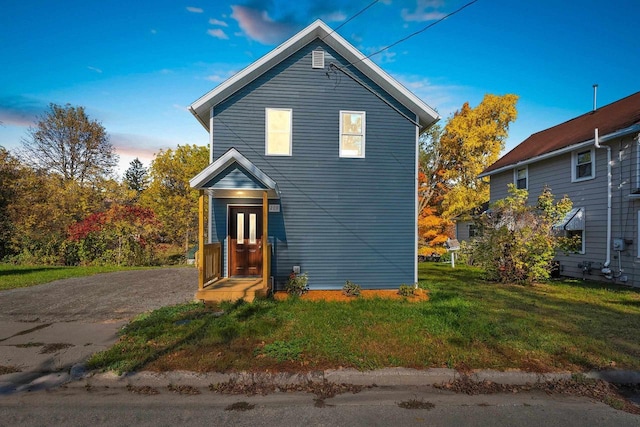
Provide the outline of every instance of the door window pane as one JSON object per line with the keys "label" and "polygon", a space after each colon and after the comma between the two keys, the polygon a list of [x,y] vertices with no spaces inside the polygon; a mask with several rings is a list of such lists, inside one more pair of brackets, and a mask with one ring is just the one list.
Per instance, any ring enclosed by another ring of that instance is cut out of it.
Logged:
{"label": "door window pane", "polygon": [[238,213],[237,216],[237,244],[244,244],[244,213]]}
{"label": "door window pane", "polygon": [[249,244],[256,244],[256,218],[257,218],[256,214],[251,213],[253,214],[249,214]]}

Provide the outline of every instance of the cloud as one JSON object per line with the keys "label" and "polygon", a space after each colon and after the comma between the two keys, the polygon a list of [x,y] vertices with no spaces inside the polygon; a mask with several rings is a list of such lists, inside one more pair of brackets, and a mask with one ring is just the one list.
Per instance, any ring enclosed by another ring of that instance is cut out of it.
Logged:
{"label": "cloud", "polygon": [[233,12],[231,17],[236,20],[243,31],[249,38],[264,44],[269,45],[281,42],[297,30],[300,26],[292,16],[288,15],[278,21],[273,20],[269,15],[267,11],[250,6],[232,5],[231,7]]}
{"label": "cloud", "polygon": [[326,22],[339,22],[343,21],[347,19],[347,15],[344,12],[340,11],[334,11],[332,12],[320,15],[320,19],[321,19]]}
{"label": "cloud", "polygon": [[443,18],[446,14],[437,10],[444,5],[444,1],[440,0],[418,0],[415,10],[411,11],[405,7],[401,11],[401,15],[404,21],[411,22],[420,22],[436,20]]}
{"label": "cloud", "polygon": [[17,96],[10,96],[0,97],[0,121],[5,125],[10,125],[24,127],[28,127],[34,125],[38,118],[47,108],[46,104],[38,100],[19,95]]}
{"label": "cloud", "polygon": [[216,25],[226,27],[228,27],[228,25],[226,22],[216,19],[212,18],[209,20],[209,24],[212,25]]}
{"label": "cloud", "polygon": [[219,28],[215,28],[217,29],[210,29],[206,32],[210,35],[216,38],[221,39],[227,39],[229,38],[223,30]]}
{"label": "cloud", "polygon": [[394,78],[398,80],[399,82],[431,107],[437,110],[444,120],[454,112],[460,109],[464,102],[469,101],[469,92],[472,88],[444,83],[433,82],[433,80],[423,76],[410,74],[394,74]]}
{"label": "cloud", "polygon": [[187,6],[189,7],[186,7],[186,10],[192,13],[202,13],[205,11],[201,8],[191,6]]}
{"label": "cloud", "polygon": [[102,69],[97,68],[92,66],[87,66],[88,69],[95,72],[99,74],[101,74],[103,73]]}

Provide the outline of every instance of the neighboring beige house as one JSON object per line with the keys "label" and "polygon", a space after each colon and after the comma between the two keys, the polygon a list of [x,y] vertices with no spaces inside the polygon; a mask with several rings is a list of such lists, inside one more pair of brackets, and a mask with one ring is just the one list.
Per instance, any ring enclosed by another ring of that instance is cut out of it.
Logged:
{"label": "neighboring beige house", "polygon": [[634,94],[563,123],[532,135],[485,170],[479,177],[490,177],[491,203],[507,196],[507,185],[511,183],[528,190],[531,198],[536,198],[546,185],[550,187],[554,195],[561,197],[566,194],[571,198],[574,208],[556,228],[563,233],[577,236],[581,241],[581,248],[577,253],[567,254],[559,253],[556,258],[560,265],[560,274],[566,276],[619,282],[640,288],[640,92]]}

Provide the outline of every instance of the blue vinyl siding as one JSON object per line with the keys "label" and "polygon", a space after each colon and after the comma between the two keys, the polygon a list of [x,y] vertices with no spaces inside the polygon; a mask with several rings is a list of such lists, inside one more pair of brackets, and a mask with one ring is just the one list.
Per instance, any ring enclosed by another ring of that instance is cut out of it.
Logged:
{"label": "blue vinyl siding", "polygon": [[[272,271],[280,288],[295,264],[309,274],[309,284],[312,289],[340,289],[348,279],[366,288],[392,288],[404,283],[413,284],[416,258],[415,249],[415,182],[416,130],[414,125],[375,95],[341,72],[329,70],[329,63],[347,65],[342,58],[317,39],[214,108],[213,145],[215,160],[233,146],[277,183],[281,196],[281,212],[269,214],[269,234],[274,253]],[[292,157],[265,157],[265,108],[292,108]],[[339,158],[339,110],[366,111],[366,159]],[[227,203],[242,204],[237,200],[215,199],[213,203],[213,239],[221,241],[226,237]],[[350,70],[412,119],[416,117],[351,66]],[[311,51],[320,45],[325,51],[325,69],[311,69]],[[249,204],[262,203],[255,199],[245,201]]]}
{"label": "blue vinyl siding", "polygon": [[205,184],[203,187],[215,189],[265,189],[266,187],[258,180],[252,176],[243,168],[235,164],[230,166],[219,174],[213,179]]}

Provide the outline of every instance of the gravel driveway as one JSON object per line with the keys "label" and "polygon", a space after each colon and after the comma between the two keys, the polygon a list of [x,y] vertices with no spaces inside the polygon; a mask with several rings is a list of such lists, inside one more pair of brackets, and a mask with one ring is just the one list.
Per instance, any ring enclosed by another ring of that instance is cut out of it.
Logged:
{"label": "gravel driveway", "polygon": [[46,284],[0,292],[0,321],[29,322],[102,322],[126,320],[140,313],[161,307],[193,300],[197,287],[198,270],[192,267],[183,267],[106,273],[92,276],[60,280]]}

